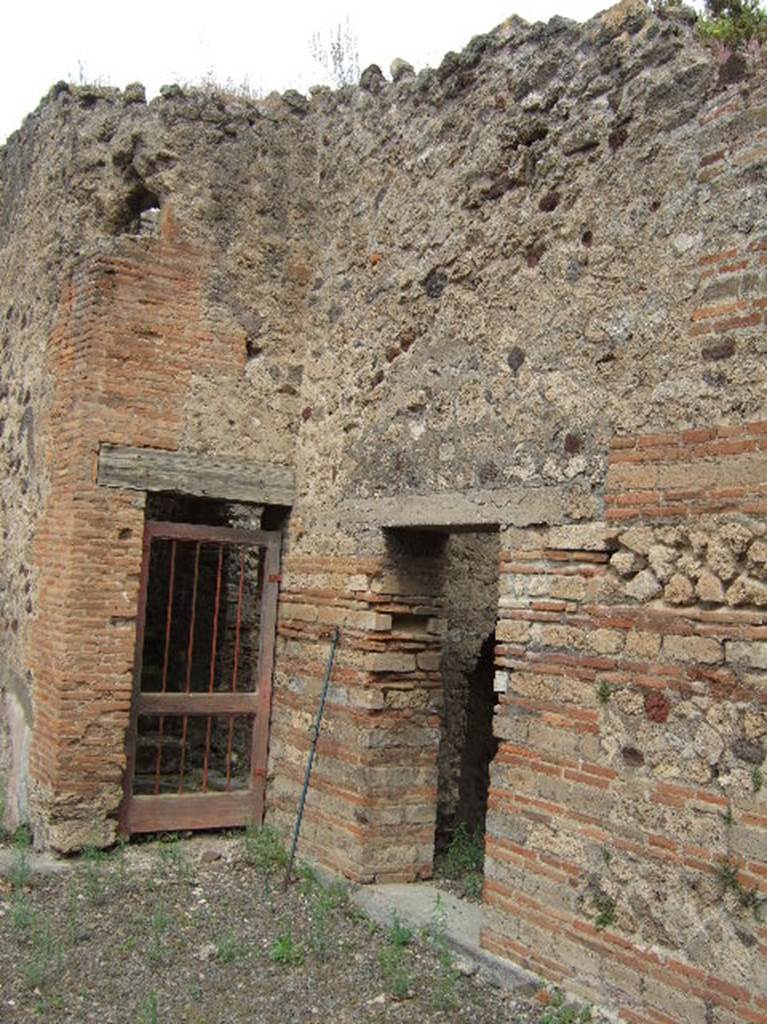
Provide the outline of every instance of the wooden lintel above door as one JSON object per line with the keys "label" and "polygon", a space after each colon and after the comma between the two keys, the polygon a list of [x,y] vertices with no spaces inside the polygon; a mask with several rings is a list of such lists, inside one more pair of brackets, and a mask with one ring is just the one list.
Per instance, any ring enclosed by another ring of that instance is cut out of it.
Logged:
{"label": "wooden lintel above door", "polygon": [[257,462],[250,459],[197,452],[178,452],[103,443],[99,449],[97,482],[103,486],[145,491],[167,492],[268,505],[292,507],[295,489],[294,470],[289,466]]}

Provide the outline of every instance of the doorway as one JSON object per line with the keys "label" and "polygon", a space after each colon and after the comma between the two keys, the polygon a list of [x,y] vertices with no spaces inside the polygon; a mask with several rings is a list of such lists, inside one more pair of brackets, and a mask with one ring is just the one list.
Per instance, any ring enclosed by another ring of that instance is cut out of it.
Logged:
{"label": "doorway", "polygon": [[281,532],[227,525],[211,525],[209,520],[248,519],[247,513],[229,516],[220,504],[200,509],[199,502],[179,500],[162,503],[165,514],[185,513],[190,522],[146,519],[136,632],[137,636],[131,721],[126,744],[127,763],[120,815],[120,833],[236,826],[261,822],[263,814],[280,555]]}
{"label": "doorway", "polygon": [[[437,615],[442,626],[441,655],[439,662],[439,737],[435,772],[436,790],[433,823],[433,871],[436,876],[452,880],[452,874],[471,875],[466,894],[477,897],[481,891],[485,822],[487,812],[490,766],[499,745],[493,734],[493,715],[497,699],[494,689],[495,632],[498,610],[500,536],[497,526],[400,528],[387,530],[387,562],[403,593],[423,595],[416,600],[427,602],[429,615]],[[450,886],[460,893],[462,885]]]}
{"label": "doorway", "polygon": [[498,596],[499,534],[497,530],[468,531],[450,532],[442,554],[442,594],[447,624],[441,664],[443,703],[438,768],[438,791],[435,836],[435,875],[447,877],[461,894],[478,897],[481,890],[485,824],[488,799],[490,766],[499,745],[493,734],[493,714],[498,698],[494,691],[494,659]]}

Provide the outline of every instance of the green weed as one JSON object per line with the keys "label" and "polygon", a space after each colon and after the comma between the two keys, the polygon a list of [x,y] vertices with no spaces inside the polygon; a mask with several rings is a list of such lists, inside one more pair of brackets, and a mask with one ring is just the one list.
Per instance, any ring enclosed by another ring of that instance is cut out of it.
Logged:
{"label": "green weed", "polygon": [[615,922],[617,905],[616,900],[602,889],[598,883],[591,884],[591,898],[597,912],[594,921],[596,929],[603,929],[610,926]]}
{"label": "green weed", "polygon": [[192,883],[192,869],[182,844],[178,837],[174,835],[163,839],[158,848],[160,859],[168,874],[181,884],[188,885]]}
{"label": "green weed", "polygon": [[314,867],[305,863],[300,863],[297,873],[299,890],[304,897],[311,898],[318,888],[322,887],[322,883]]}
{"label": "green weed", "polygon": [[458,982],[461,974],[450,964],[440,964],[431,994],[431,1005],[436,1011],[448,1012],[456,1009],[459,1003]]}
{"label": "green weed", "polygon": [[80,928],[80,909],[76,891],[74,887],[70,886],[67,891],[66,922],[68,938],[71,945],[76,944],[78,935]]}
{"label": "green weed", "polygon": [[483,883],[484,847],[484,836],[481,829],[477,829],[471,834],[464,822],[460,822],[454,831],[450,842],[446,850],[435,858],[435,876],[457,883],[462,895],[475,900],[481,898]]}
{"label": "green weed", "polygon": [[159,1024],[159,1006],[157,994],[153,991],[145,999],[141,1007],[138,1019],[138,1024]]}
{"label": "green weed", "polygon": [[242,942],[232,930],[228,930],[220,935],[216,940],[216,960],[222,964],[226,964],[231,963],[240,957],[244,954],[244,946]]}
{"label": "green weed", "polygon": [[457,984],[460,976],[453,963],[453,958],[449,945],[446,924],[446,912],[441,896],[437,895],[432,913],[432,919],[425,936],[436,953],[438,964],[437,974],[431,995],[431,1002],[434,1009],[446,1012],[454,1009],[458,1004]]}
{"label": "green weed", "polygon": [[603,681],[599,684],[597,691],[597,698],[602,705],[607,705],[612,697],[612,687],[607,682]]}
{"label": "green weed", "polygon": [[401,947],[409,945],[412,941],[414,937],[413,931],[408,927],[402,923],[396,911],[392,913],[392,922],[388,934],[388,940],[391,945]]}
{"label": "green weed", "polygon": [[764,784],[764,775],[762,769],[759,767],[754,767],[751,776],[753,793],[756,794],[760,792]]}
{"label": "green weed", "polygon": [[45,981],[45,965],[38,956],[33,956],[31,959],[26,961],[21,965],[20,972],[21,979],[25,987],[31,991],[38,990],[42,987]]}
{"label": "green weed", "polygon": [[85,866],[84,891],[87,899],[93,904],[102,903],[106,897],[106,883],[104,871],[104,866],[108,859],[108,854],[103,850],[94,846],[87,846],[83,852],[83,862]]}
{"label": "green weed", "polygon": [[404,947],[397,945],[388,945],[379,951],[378,959],[386,988],[390,995],[397,999],[404,999],[409,995],[412,987],[413,981],[407,966]]}
{"label": "green weed", "polygon": [[576,1004],[567,1002],[563,993],[556,990],[540,1019],[540,1024],[590,1024],[593,1017],[593,1012],[591,1007]]}
{"label": "green weed", "polygon": [[343,883],[335,882],[325,885],[311,868],[303,865],[300,869],[301,878],[300,885],[309,903],[310,922],[309,944],[315,956],[320,960],[327,960],[331,940],[337,935],[339,915],[353,917],[353,911],[347,887]]}
{"label": "green weed", "polygon": [[155,907],[150,919],[150,937],[148,949],[148,957],[153,964],[159,964],[163,962],[166,952],[166,944],[165,937],[170,925],[170,920],[165,903],[161,900]]}
{"label": "green weed", "polygon": [[270,948],[269,956],[272,961],[286,967],[298,966],[303,963],[304,956],[293,937],[291,924],[287,923]]}
{"label": "green weed", "polygon": [[26,936],[32,925],[34,917],[34,913],[24,891],[18,889],[13,895],[11,906],[11,920],[12,930],[18,939]]}
{"label": "green weed", "polygon": [[112,870],[112,881],[115,889],[121,893],[127,891],[128,883],[127,854],[126,852],[127,842],[121,838],[110,857],[110,863]]}
{"label": "green weed", "polygon": [[722,887],[722,896],[729,891],[735,895],[740,906],[752,912],[756,920],[761,921],[765,902],[764,898],[760,896],[757,889],[743,886],[739,878],[739,872],[737,864],[729,858],[720,864],[717,870],[717,877]]}
{"label": "green weed", "polygon": [[14,890],[18,891],[26,887],[29,883],[31,872],[29,857],[32,841],[31,833],[26,825],[21,825],[15,830],[13,844],[13,862],[10,874],[10,880]]}
{"label": "green weed", "polygon": [[29,947],[29,957],[24,960],[19,969],[21,979],[26,988],[32,991],[41,989],[50,977],[54,975],[61,966],[62,959],[61,950],[55,944],[49,922],[39,914],[32,913],[30,917],[27,932]]}
{"label": "green weed", "polygon": [[279,833],[269,826],[256,827],[248,824],[243,836],[244,856],[246,863],[253,867],[264,878],[264,890],[268,891],[273,876],[279,871],[286,868],[288,861],[288,856]]}
{"label": "green weed", "polygon": [[0,842],[10,838],[10,833],[4,824],[7,807],[7,792],[5,786],[0,786]]}

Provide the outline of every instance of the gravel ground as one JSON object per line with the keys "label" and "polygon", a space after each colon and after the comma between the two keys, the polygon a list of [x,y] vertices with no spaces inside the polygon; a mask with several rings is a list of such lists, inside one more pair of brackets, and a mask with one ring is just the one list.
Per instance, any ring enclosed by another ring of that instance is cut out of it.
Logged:
{"label": "gravel ground", "polygon": [[258,836],[141,842],[107,855],[95,851],[67,864],[66,870],[37,872],[37,863],[22,842],[4,854],[9,868],[0,880],[0,1020],[5,1024],[32,1021],[114,1024],[295,1024],[393,1021],[539,1024],[545,1010],[539,1001],[493,987],[481,972],[468,976],[456,969],[444,944],[437,919],[429,934],[411,935],[403,928],[378,929],[350,902],[343,885],[323,885],[307,868],[285,894],[281,890],[281,850]]}

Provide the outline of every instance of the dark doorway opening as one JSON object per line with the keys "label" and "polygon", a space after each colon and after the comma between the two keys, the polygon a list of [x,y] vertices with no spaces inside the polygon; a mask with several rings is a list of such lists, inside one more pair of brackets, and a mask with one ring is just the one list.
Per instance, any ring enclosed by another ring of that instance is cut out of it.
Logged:
{"label": "dark doorway opening", "polygon": [[466,712],[466,726],[461,763],[458,802],[455,816],[458,822],[463,822],[470,833],[484,832],[489,790],[490,765],[497,751],[499,741],[493,734],[493,714],[499,697],[493,690],[495,637],[494,631],[483,641],[475,667],[469,678]]}
{"label": "dark doorway opening", "polygon": [[494,653],[498,598],[499,533],[495,530],[451,532],[445,546],[442,564],[442,593],[447,621],[447,630],[442,655],[443,709],[439,761],[438,801],[435,840],[436,866],[438,870],[457,843],[469,859],[473,848],[478,868],[481,864],[488,796],[490,764],[497,750],[498,742],[493,734],[493,713],[498,698],[494,691]]}
{"label": "dark doorway opening", "polygon": [[440,734],[438,755],[433,868],[435,876],[449,881],[453,890],[478,899],[482,889],[485,823],[488,803],[490,766],[499,745],[493,734],[494,709],[498,699],[494,691],[494,655],[498,600],[500,537],[497,526],[429,526],[417,528],[400,527],[387,529],[387,546],[391,567],[404,581],[410,593],[418,594],[438,608],[444,630],[440,662],[441,690]]}

